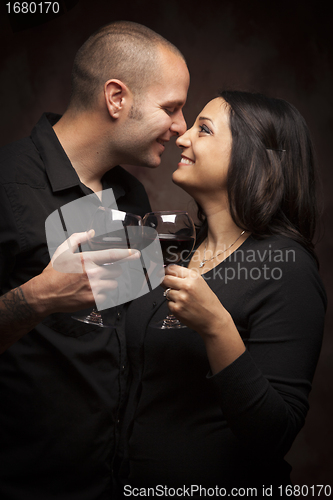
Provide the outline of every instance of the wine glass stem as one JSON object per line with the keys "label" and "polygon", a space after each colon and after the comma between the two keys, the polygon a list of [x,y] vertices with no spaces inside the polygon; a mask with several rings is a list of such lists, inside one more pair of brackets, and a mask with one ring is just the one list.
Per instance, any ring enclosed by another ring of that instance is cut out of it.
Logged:
{"label": "wine glass stem", "polygon": [[175,315],[170,314],[163,320],[162,329],[164,328],[168,328],[176,326],[180,324],[179,320],[174,316]]}

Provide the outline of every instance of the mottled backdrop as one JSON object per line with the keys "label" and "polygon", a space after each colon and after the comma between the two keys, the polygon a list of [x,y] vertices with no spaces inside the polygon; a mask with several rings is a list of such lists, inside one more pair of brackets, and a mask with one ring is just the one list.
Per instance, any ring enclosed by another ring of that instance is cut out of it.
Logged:
{"label": "mottled backdrop", "polygon": [[[162,2],[155,0],[60,0],[62,15],[41,24],[36,15],[23,18],[8,17],[5,2],[1,5],[0,27],[1,31],[0,106],[1,145],[26,135],[44,111],[64,112],[70,92],[70,72],[74,54],[85,38],[100,26],[112,20],[125,19],[145,24],[163,35],[178,46],[186,57],[191,74],[191,87],[184,113],[189,126],[206,102],[214,96],[219,88],[233,88],[258,91],[289,100],[302,112],[312,132],[318,156],[322,184],[318,193],[322,206],[321,225],[317,249],[321,264],[321,272],[330,300],[333,292],[332,268],[333,230],[332,170],[333,148],[332,132],[333,44],[330,9],[328,1],[296,1],[192,0],[166,0]],[[323,348],[310,399],[311,407],[306,424],[289,454],[289,460],[293,466],[293,482],[300,485],[333,484],[333,437],[332,432],[333,410],[333,342],[332,337],[333,323],[332,308],[328,311]],[[143,182],[150,197],[153,209],[194,208],[188,196],[171,183],[171,174],[179,161],[180,153],[174,143],[164,154],[161,167],[156,170],[128,167]]]}

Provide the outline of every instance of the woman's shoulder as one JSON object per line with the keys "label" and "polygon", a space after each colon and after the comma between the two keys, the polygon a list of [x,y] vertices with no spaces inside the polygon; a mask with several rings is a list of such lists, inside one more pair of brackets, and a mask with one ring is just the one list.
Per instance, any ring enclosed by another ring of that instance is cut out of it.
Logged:
{"label": "woman's shoulder", "polygon": [[255,261],[264,263],[268,261],[272,262],[290,264],[297,264],[302,265],[306,264],[317,269],[317,264],[315,259],[311,253],[301,244],[289,237],[281,235],[272,235],[259,238],[251,235],[237,251],[242,250],[243,257],[247,257],[248,260],[255,259]]}
{"label": "woman's shoulder", "polygon": [[257,247],[270,245],[275,248],[294,247],[300,248],[306,250],[303,246],[296,241],[290,237],[285,236],[277,234],[264,236],[256,236],[251,234],[248,239],[251,245],[259,246]]}
{"label": "woman's shoulder", "polygon": [[[302,245],[291,238],[284,236],[274,235],[263,238],[256,238],[252,235],[246,240],[247,244],[243,246],[243,253],[238,257],[244,262],[246,261],[251,269],[255,266],[260,269],[262,280],[258,279],[258,287],[262,281],[265,290],[269,289],[269,283],[276,291],[278,290],[284,295],[288,289],[288,296],[291,292],[296,293],[300,296],[304,293],[309,294],[312,290],[314,294],[319,295],[323,303],[326,304],[326,292],[321,278],[316,260],[310,252]],[[253,270],[252,272],[253,276],[257,276]]]}

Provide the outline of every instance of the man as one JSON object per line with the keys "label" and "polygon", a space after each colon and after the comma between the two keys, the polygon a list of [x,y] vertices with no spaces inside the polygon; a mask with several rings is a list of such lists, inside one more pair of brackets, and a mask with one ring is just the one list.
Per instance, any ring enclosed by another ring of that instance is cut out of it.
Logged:
{"label": "man", "polygon": [[[90,37],[77,53],[72,74],[72,93],[69,107],[63,116],[43,115],[29,137],[3,148],[0,158],[0,214],[0,281],[1,285],[0,312],[0,396],[1,400],[0,421],[0,498],[8,500],[45,500],[58,498],[62,500],[86,500],[109,499],[112,495],[112,470],[118,439],[117,423],[124,398],[127,371],[123,322],[125,308],[119,308],[116,330],[85,325],[72,319],[71,313],[91,306],[95,303],[86,273],[61,273],[51,266],[45,238],[45,220],[54,210],[80,197],[112,187],[119,209],[143,215],[151,208],[141,183],[117,165],[122,163],[158,167],[165,145],[173,135],[182,134],[186,128],[182,110],[187,95],[189,76],[184,58],[172,44],[147,28],[130,22],[117,22],[106,26]],[[71,236],[72,251],[88,238],[86,234]],[[112,260],[123,258],[126,251],[111,251]]]}

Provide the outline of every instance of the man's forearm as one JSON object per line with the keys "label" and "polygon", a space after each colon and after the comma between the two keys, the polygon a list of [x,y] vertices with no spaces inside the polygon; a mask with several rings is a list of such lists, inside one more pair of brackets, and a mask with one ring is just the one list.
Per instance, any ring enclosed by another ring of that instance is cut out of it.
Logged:
{"label": "man's forearm", "polygon": [[24,291],[24,285],[12,290],[0,297],[0,353],[4,352],[9,347],[27,333],[42,320],[42,316],[32,308],[27,301]]}
{"label": "man's forearm", "polygon": [[115,274],[101,264],[125,259],[138,258],[139,254],[126,249],[105,250],[85,253],[86,257],[85,263],[89,263],[90,276],[82,266],[82,253],[75,253],[80,243],[85,243],[90,235],[84,232],[74,234],[59,247],[55,253],[57,265],[61,270],[55,270],[51,261],[42,273],[32,278],[25,283],[0,297],[0,354],[30,331],[46,317],[52,313],[61,312],[74,312],[95,306],[95,300],[90,283],[90,278],[95,279],[95,288],[103,293],[103,289],[108,287],[113,288],[118,285],[114,278],[120,275],[116,269]]}

